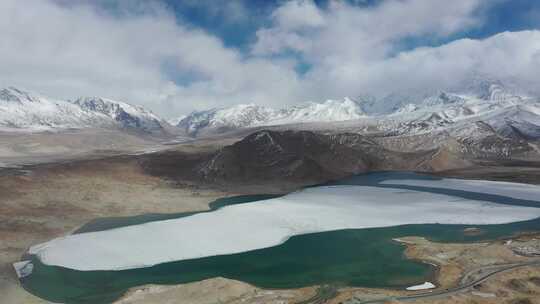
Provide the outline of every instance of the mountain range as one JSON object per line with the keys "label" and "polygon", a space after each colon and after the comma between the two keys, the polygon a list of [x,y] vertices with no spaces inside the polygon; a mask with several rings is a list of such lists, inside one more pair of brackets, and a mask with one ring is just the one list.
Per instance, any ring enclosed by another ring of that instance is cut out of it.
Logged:
{"label": "mountain range", "polygon": [[354,99],[346,97],[341,100],[328,100],[322,103],[310,102],[282,109],[275,109],[249,104],[194,112],[176,121],[175,125],[193,136],[210,133],[219,133],[242,128],[297,124],[302,124],[302,128],[316,127],[319,122],[328,126],[348,120],[348,124],[363,127],[365,131],[383,132],[388,135],[414,134],[452,127],[474,120],[496,122],[498,128],[507,123],[527,133],[533,132],[536,137],[537,127],[540,123],[540,106],[538,98],[515,93],[499,82],[483,81],[467,87],[461,92],[437,91],[431,95],[417,96],[392,94],[380,99],[369,96],[358,97]]}
{"label": "mountain range", "polygon": [[227,108],[218,108],[209,110],[192,112],[190,115],[184,117],[177,122],[176,126],[184,130],[191,135],[196,135],[201,131],[210,129],[215,131],[220,132],[241,128],[269,125],[278,125],[307,122],[326,122],[350,120],[365,117],[366,115],[355,101],[346,97],[342,100],[328,100],[322,103],[309,102],[301,105],[281,109],[277,109],[251,104],[242,104]]}
{"label": "mountain range", "polygon": [[86,128],[116,128],[128,131],[133,131],[147,133],[162,133],[169,124],[151,112],[141,107],[131,105],[126,103],[99,97],[82,97],[72,101],[53,99],[12,87],[0,90],[0,127],[5,129],[29,131],[39,131],[55,129]]}
{"label": "mountain range", "polygon": [[499,81],[487,80],[476,80],[452,92],[448,90],[435,91],[430,94],[390,94],[382,98],[367,96],[329,100],[321,103],[311,102],[279,109],[252,104],[241,104],[226,108],[218,108],[195,112],[168,122],[142,107],[99,97],[83,97],[73,100],[59,100],[11,87],[0,90],[0,128],[27,131],[78,128],[114,128],[146,134],[183,133],[193,137],[221,133],[238,129],[271,127],[287,125],[291,128],[311,129],[340,128],[364,134],[368,133],[380,136],[391,136],[421,134],[442,130],[472,136],[471,131],[481,121],[483,131],[487,128],[505,136],[517,136],[529,139],[540,139],[540,98],[528,96],[509,88]]}

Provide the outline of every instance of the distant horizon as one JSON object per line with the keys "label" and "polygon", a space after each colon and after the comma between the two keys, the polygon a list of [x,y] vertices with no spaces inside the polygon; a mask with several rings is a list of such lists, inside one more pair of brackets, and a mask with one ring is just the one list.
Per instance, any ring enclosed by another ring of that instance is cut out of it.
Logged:
{"label": "distant horizon", "polygon": [[253,104],[274,108],[283,108],[311,101],[317,102],[362,96],[382,97],[394,93],[446,90],[459,85],[474,75],[510,82],[529,92],[539,92],[537,74],[540,69],[540,2],[523,0],[488,0],[432,1],[418,0],[314,1],[308,0],[276,1],[183,1],[163,0],[147,1],[33,0],[25,1],[8,0],[0,2],[0,31],[6,47],[0,47],[0,63],[4,69],[0,87],[12,86],[63,100],[84,96],[98,96],[141,106],[169,120],[198,110],[229,107],[239,104]]}
{"label": "distant horizon", "polygon": [[[104,96],[79,96],[63,99],[57,97],[44,94],[40,92],[21,87],[11,86],[0,87],[0,90],[9,89],[13,89],[55,100],[63,100],[71,102],[84,98],[89,98],[102,99],[114,102],[126,103],[130,105],[140,107],[157,115],[162,119],[170,123],[172,121],[178,121],[193,114],[210,111],[215,111],[231,109],[244,106],[254,106],[274,110],[285,110],[292,107],[307,106],[310,104],[326,104],[330,102],[345,102],[349,99],[356,104],[360,105],[368,99],[379,101],[382,99],[391,97],[395,94],[404,93],[402,92],[389,92],[379,98],[375,96],[367,94],[356,96],[343,96],[339,98],[319,100],[310,100],[300,101],[293,104],[280,106],[273,106],[261,105],[253,102],[245,103],[239,103],[220,106],[220,105],[208,108],[197,109],[193,109],[187,112],[172,116],[162,115],[158,114],[149,107],[133,103],[128,100],[118,100]],[[433,97],[443,93],[447,93],[459,96],[472,98],[475,96],[468,94],[464,94],[467,92],[454,91],[447,89],[434,89],[430,91],[418,92],[417,99],[412,102],[407,103],[414,104],[421,102],[427,98]],[[507,89],[506,84],[500,80],[490,79],[486,82],[491,83],[501,84]],[[531,98],[540,97],[535,95],[528,95],[524,92],[517,92],[520,96]],[[404,100],[405,103],[411,100]]]}

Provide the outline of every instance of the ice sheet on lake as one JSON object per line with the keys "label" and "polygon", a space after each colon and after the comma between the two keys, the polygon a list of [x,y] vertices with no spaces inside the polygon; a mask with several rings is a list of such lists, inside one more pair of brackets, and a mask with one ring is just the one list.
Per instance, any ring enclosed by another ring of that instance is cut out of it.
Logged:
{"label": "ice sheet on lake", "polygon": [[499,224],[532,219],[540,217],[540,208],[514,206],[471,200],[433,193],[398,189],[348,185],[309,188],[278,198],[245,204],[233,205],[214,211],[177,219],[154,222],[104,231],[72,235],[59,238],[31,247],[29,253],[34,254],[45,264],[56,265],[79,270],[116,270],[146,267],[160,263],[242,252],[274,246],[282,243],[292,236],[308,233],[347,229],[382,227],[410,224],[439,223],[446,224]]}
{"label": "ice sheet on lake", "polygon": [[444,178],[437,180],[427,180],[405,179],[389,179],[380,183],[384,185],[400,185],[411,186],[432,187],[437,188],[458,190],[495,195],[506,196],[512,198],[526,200],[537,201],[540,208],[540,186],[536,185],[506,182],[479,180],[472,180]]}
{"label": "ice sheet on lake", "polygon": [[33,270],[33,265],[30,260],[26,260],[22,261],[16,262],[12,264],[14,268],[18,278],[23,278],[31,274]]}

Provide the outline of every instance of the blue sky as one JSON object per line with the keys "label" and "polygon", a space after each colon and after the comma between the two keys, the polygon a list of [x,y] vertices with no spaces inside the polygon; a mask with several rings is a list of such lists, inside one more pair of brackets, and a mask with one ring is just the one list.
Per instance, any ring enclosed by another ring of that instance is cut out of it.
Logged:
{"label": "blue sky", "polygon": [[[247,49],[256,37],[256,31],[261,27],[269,24],[268,15],[285,1],[269,0],[237,0],[238,5],[244,8],[248,15],[243,18],[228,20],[227,11],[222,9],[215,12],[210,7],[222,7],[219,1],[190,1],[168,0],[164,2],[169,9],[173,10],[178,19],[195,27],[203,29],[221,38],[227,46],[243,49]],[[495,3],[477,11],[480,18],[484,18],[488,20],[477,28],[463,30],[451,36],[438,39],[431,37],[416,39],[408,44],[406,48],[412,48],[422,45],[436,46],[460,38],[473,38],[480,39],[505,31],[518,31],[532,29],[538,29],[540,25],[540,1],[532,0],[513,0],[509,1],[487,0]],[[363,7],[370,7],[380,4],[384,0],[366,0],[364,1],[347,1],[353,5]],[[313,1],[323,10],[329,5],[327,0]]]}
{"label": "blue sky", "polygon": [[164,0],[145,1],[97,0],[5,0],[0,2],[0,33],[4,42],[0,49],[0,64],[5,71],[0,77],[0,85],[17,85],[59,98],[71,98],[82,95],[98,95],[143,105],[166,117],[173,117],[193,110],[247,103],[281,107],[310,100],[317,101],[369,94],[379,97],[399,92],[429,92],[433,90],[455,88],[476,75],[517,83],[527,91],[539,90],[536,70],[540,70],[540,0],[352,0],[348,1],[276,0],[240,0],[236,1]]}

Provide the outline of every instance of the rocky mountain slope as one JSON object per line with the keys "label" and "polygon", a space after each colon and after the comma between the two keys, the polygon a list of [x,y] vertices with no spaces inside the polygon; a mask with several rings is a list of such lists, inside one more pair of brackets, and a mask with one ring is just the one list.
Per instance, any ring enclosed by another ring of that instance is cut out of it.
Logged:
{"label": "rocky mountain slope", "polygon": [[56,129],[113,128],[145,133],[159,133],[164,131],[168,124],[149,111],[142,108],[125,103],[97,97],[90,97],[80,98],[74,101],[69,101],[54,99],[12,87],[0,90],[0,128],[22,131],[39,131]]}
{"label": "rocky mountain slope", "polygon": [[407,170],[436,171],[470,167],[479,163],[498,163],[512,161],[531,160],[540,161],[540,104],[537,99],[513,94],[496,84],[491,84],[481,95],[471,96],[440,92],[415,104],[405,104],[400,110],[388,115],[365,116],[360,119],[341,122],[291,124],[271,127],[254,133],[233,145],[222,150],[200,168],[199,173],[208,180],[268,180],[281,178],[327,180],[361,172],[376,170]]}
{"label": "rocky mountain slope", "polygon": [[471,125],[479,132],[476,138],[461,138],[456,135],[438,134],[409,137],[385,137],[367,136],[346,132],[333,132],[285,130],[263,130],[257,131],[230,145],[201,150],[196,153],[190,153],[173,150],[141,156],[141,165],[147,173],[185,183],[229,185],[278,185],[315,184],[337,179],[360,173],[387,170],[436,172],[480,167],[519,164],[525,162],[540,163],[540,154],[529,146],[529,142],[496,135],[482,125]]}
{"label": "rocky mountain slope", "polygon": [[358,134],[344,133],[328,135],[309,131],[280,131],[262,130],[249,135],[233,144],[213,152],[198,154],[198,158],[171,151],[155,156],[149,156],[144,162],[144,167],[152,174],[169,176],[174,179],[180,178],[189,179],[197,178],[209,182],[227,183],[232,182],[254,182],[269,183],[281,181],[317,183],[367,171],[392,169],[415,170],[428,158],[436,151],[419,151],[408,153],[387,150],[379,144],[371,139]]}

